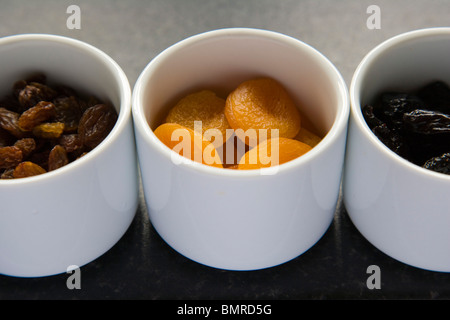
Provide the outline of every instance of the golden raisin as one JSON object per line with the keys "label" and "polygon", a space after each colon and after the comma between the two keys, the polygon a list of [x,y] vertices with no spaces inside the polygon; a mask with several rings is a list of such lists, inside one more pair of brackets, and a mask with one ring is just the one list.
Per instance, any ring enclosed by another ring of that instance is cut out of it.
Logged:
{"label": "golden raisin", "polygon": [[13,172],[13,177],[16,178],[23,178],[38,175],[45,173],[46,173],[46,170],[34,163],[29,161],[24,161],[26,162],[22,162],[18,165],[16,167]]}
{"label": "golden raisin", "polygon": [[17,166],[22,160],[23,159],[22,150],[15,146],[6,146],[8,147],[4,147],[0,148],[0,169],[5,169]]}
{"label": "golden raisin", "polygon": [[49,139],[55,139],[60,137],[64,131],[64,123],[58,122],[53,122],[49,123],[43,123],[34,127],[32,131],[35,136],[40,138]]}
{"label": "golden raisin", "polygon": [[[299,133],[301,126],[301,116],[293,100],[283,86],[275,80],[270,78],[259,78],[241,83],[236,89],[229,94],[226,100],[225,114],[230,125],[236,132],[238,136],[251,146],[255,146],[259,142],[264,139],[259,130],[260,129],[267,134],[265,138],[271,138],[271,130],[278,129],[278,137],[293,138]],[[256,138],[249,136],[244,137],[239,129],[245,132],[250,129],[256,130]]]}
{"label": "golden raisin", "polygon": [[17,140],[14,144],[14,146],[19,148],[22,152],[23,156],[24,159],[28,157],[35,149],[36,147],[36,143],[34,139],[35,138],[22,138],[24,139]]}
{"label": "golden raisin", "polygon": [[36,126],[51,118],[55,113],[55,107],[53,103],[44,101],[40,101],[39,103],[23,112],[19,118],[18,123],[19,127],[24,131],[30,131]]}

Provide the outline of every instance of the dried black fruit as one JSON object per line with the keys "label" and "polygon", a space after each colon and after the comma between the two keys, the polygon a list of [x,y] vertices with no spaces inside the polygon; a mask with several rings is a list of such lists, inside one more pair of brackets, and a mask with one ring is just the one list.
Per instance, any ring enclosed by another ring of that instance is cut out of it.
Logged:
{"label": "dried black fruit", "polygon": [[450,153],[446,153],[440,156],[434,157],[425,162],[423,166],[424,168],[438,172],[446,174],[450,174]]}
{"label": "dried black fruit", "polygon": [[443,173],[448,173],[448,153],[450,149],[450,89],[444,82],[436,81],[425,86],[414,92],[394,92],[382,93],[373,105],[367,105],[362,108],[362,113],[368,125],[377,137],[389,148],[406,159],[420,166]]}
{"label": "dried black fruit", "polygon": [[450,134],[450,115],[435,111],[417,109],[410,112],[403,113],[403,121],[407,129],[413,132],[424,134]]}

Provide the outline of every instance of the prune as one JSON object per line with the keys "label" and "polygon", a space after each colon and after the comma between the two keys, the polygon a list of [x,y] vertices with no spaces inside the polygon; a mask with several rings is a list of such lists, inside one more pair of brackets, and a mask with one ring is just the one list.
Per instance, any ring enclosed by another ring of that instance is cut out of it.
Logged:
{"label": "prune", "polygon": [[[74,89],[62,84],[50,87],[46,83],[46,75],[41,73],[36,73],[25,79],[16,81],[12,87],[12,92],[0,100],[0,179],[6,179],[21,178],[47,172],[61,167],[79,158],[94,148],[104,139],[115,124],[118,114],[112,106],[107,105],[93,96],[81,96]],[[78,128],[81,120],[82,127]]]}
{"label": "prune", "polygon": [[17,179],[18,178],[23,178],[42,174],[46,173],[46,170],[34,163],[29,161],[24,161],[26,162],[22,162],[16,166],[13,172],[13,177]]}
{"label": "prune", "polygon": [[9,168],[11,169],[7,169],[1,174],[0,179],[11,179],[15,178],[13,176],[14,168]]}
{"label": "prune", "polygon": [[19,127],[24,131],[30,131],[36,126],[53,117],[55,113],[55,106],[53,103],[45,101],[40,101],[34,106],[30,108],[23,112],[19,118],[18,123]]}
{"label": "prune", "polygon": [[450,134],[450,115],[435,111],[417,109],[410,112],[403,113],[403,121],[407,129],[413,132],[424,134]]}
{"label": "prune", "polygon": [[450,112],[450,88],[444,82],[440,81],[435,81],[425,86],[417,92],[418,97],[424,100],[429,104],[431,109],[441,112],[448,113]]}
{"label": "prune", "polygon": [[450,174],[450,153],[446,153],[439,156],[435,157],[434,157],[425,162],[423,166],[424,168],[432,170],[438,172],[446,174]]}
{"label": "prune", "polygon": [[422,167],[442,173],[448,174],[448,154],[450,150],[450,89],[444,82],[436,81],[425,86],[413,92],[390,92],[381,94],[374,104],[367,105],[362,108],[362,113],[368,125],[377,137],[389,148],[406,159]]}
{"label": "prune", "polygon": [[64,166],[69,163],[69,160],[67,156],[67,152],[66,152],[65,148],[59,145],[57,145],[50,151],[48,161],[48,170],[51,171],[55,170]]}
{"label": "prune", "polygon": [[407,157],[409,153],[409,149],[402,136],[395,128],[389,126],[381,120],[374,115],[374,109],[371,105],[367,105],[362,108],[362,112],[365,119],[372,131],[379,139],[383,143],[394,152],[403,157]]}
{"label": "prune", "polygon": [[107,104],[99,104],[89,108],[84,112],[82,117],[79,122],[78,133],[83,144],[84,145],[92,149],[96,147],[109,133],[114,126],[116,122],[117,118],[117,113],[115,109],[111,106]]}
{"label": "prune", "polygon": [[401,128],[403,121],[403,114],[412,110],[424,107],[425,103],[421,100],[415,96],[410,94],[396,93],[386,93],[381,96],[380,107],[379,105],[380,110],[382,119],[388,124],[399,129]]}
{"label": "prune", "polygon": [[23,157],[21,149],[15,146],[7,146],[9,147],[4,147],[0,148],[0,168],[2,169],[6,169],[11,168],[16,166],[22,161]]}

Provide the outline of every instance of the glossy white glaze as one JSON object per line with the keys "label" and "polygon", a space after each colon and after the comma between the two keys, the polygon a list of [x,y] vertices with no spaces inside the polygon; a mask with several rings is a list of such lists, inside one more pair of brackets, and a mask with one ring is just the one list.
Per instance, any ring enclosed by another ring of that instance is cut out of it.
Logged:
{"label": "glossy white glaze", "polygon": [[[346,85],[338,71],[324,56],[303,42],[278,33],[261,30],[236,28],[211,31],[188,38],[168,48],[150,62],[137,81],[133,93],[132,106],[138,152],[145,196],[151,221],[157,231],[167,243],[180,253],[193,260],[212,267],[235,270],[250,270],[270,267],[286,262],[305,252],[323,236],[332,221],[338,196],[344,155],[349,107]],[[302,157],[279,166],[275,174],[268,169],[245,171],[215,168],[189,161],[176,165],[172,160],[173,153],[158,140],[152,130],[159,124],[162,110],[184,95],[195,90],[209,88],[226,95],[241,82],[259,76],[269,76],[278,80],[285,86],[301,109],[316,125],[321,133],[328,133],[318,146]]]}
{"label": "glossy white glaze", "polygon": [[97,258],[116,244],[128,228],[136,212],[138,199],[138,186],[134,137],[131,114],[131,90],[127,79],[121,68],[106,54],[88,44],[64,37],[40,34],[31,34],[0,38],[0,64],[2,68],[0,91],[1,96],[10,92],[12,83],[34,71],[41,71],[46,73],[50,82],[60,82],[110,101],[114,104],[119,113],[118,121],[108,137],[95,149],[80,159],[60,169],[39,176],[14,180],[0,180],[0,274],[23,277],[40,277],[66,272],[70,265],[82,266]]}
{"label": "glossy white glaze", "polygon": [[442,80],[450,84],[450,28],[436,28],[409,32],[389,39],[372,50],[362,61],[355,72],[350,88],[351,110],[343,190],[345,205],[351,219],[360,232],[376,247],[393,258],[410,265],[429,270],[450,272],[450,176],[433,172],[419,167],[398,156],[382,144],[367,126],[361,112],[361,106],[370,102],[378,94],[385,90],[414,90],[430,81]]}

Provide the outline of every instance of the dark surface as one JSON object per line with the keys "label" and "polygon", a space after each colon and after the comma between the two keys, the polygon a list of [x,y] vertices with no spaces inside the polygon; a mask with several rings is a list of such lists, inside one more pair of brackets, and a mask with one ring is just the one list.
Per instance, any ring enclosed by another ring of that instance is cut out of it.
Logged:
{"label": "dark surface", "polygon": [[[66,283],[71,274],[62,274],[49,277],[27,279],[4,276],[0,276],[0,299],[177,299],[317,299],[450,299],[450,274],[423,270],[408,266],[390,258],[375,248],[362,237],[350,221],[344,207],[340,204],[332,224],[320,241],[308,251],[299,257],[284,264],[268,269],[253,271],[230,271],[220,270],[201,265],[182,256],[169,247],[157,234],[149,222],[143,200],[131,226],[121,240],[110,250],[101,257],[80,269],[81,279],[81,289],[68,289]],[[381,289],[368,289],[366,282],[369,276],[366,269],[371,265],[380,266]]]}
{"label": "dark surface", "polygon": [[[349,85],[355,68],[368,51],[389,37],[415,29],[449,25],[450,9],[448,0],[282,0],[38,0],[0,0],[0,36],[32,32],[60,34],[88,42],[109,54],[126,72],[132,88],[141,71],[154,56],[177,41],[201,32],[224,27],[249,27],[273,30],[298,38],[319,50],[335,64]],[[303,255],[283,265],[259,271],[239,272],[219,270],[200,265],[178,254],[162,241],[148,221],[145,205],[141,198],[140,207],[129,230],[113,248],[93,262],[81,268],[81,290],[69,290],[66,285],[69,274],[30,279],[0,276],[0,299],[147,299],[450,299],[450,274],[427,271],[408,266],[386,256],[365,240],[351,223],[341,202],[330,228],[321,240]],[[68,5],[77,4],[81,9],[81,30],[69,30],[66,25]],[[372,30],[366,26],[368,6],[377,4],[381,10],[381,29]],[[366,269],[371,265],[379,265],[381,274],[381,289],[368,289],[366,282],[369,275]]]}

